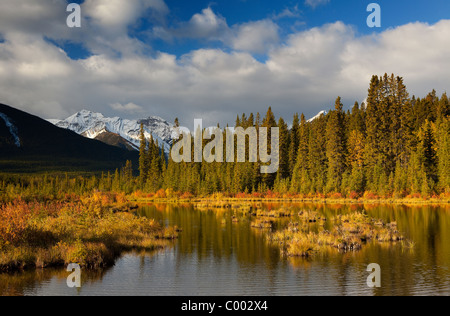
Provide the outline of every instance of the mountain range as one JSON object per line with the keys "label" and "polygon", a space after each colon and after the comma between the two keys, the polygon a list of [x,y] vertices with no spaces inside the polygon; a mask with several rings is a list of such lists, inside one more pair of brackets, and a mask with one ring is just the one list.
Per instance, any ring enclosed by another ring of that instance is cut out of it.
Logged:
{"label": "mountain range", "polygon": [[[129,120],[117,117],[109,118],[99,113],[83,110],[63,120],[45,120],[6,105],[0,104],[0,172],[19,172],[72,171],[91,171],[112,170],[122,167],[127,160],[131,160],[136,169],[138,164],[138,151],[140,143],[140,126],[143,125],[147,140],[154,139],[168,154],[174,139],[178,138],[178,132],[174,125],[159,117],[152,116],[145,119]],[[326,112],[323,111],[309,121],[316,119]],[[186,132],[183,127],[179,130]]]}
{"label": "mountain range", "polygon": [[173,140],[174,126],[160,117],[152,116],[145,119],[135,120],[129,120],[118,117],[106,117],[100,113],[96,113],[88,110],[83,110],[63,120],[47,120],[56,126],[61,128],[70,130],[87,138],[99,140],[105,143],[130,150],[138,150],[140,145],[140,127],[143,123],[145,137],[148,141],[151,137],[160,147],[164,147],[164,151],[168,154]]}
{"label": "mountain range", "polygon": [[[145,137],[148,141],[151,137],[155,142],[164,147],[164,151],[168,154],[174,139],[179,138],[174,125],[161,118],[156,116],[152,116],[145,119],[129,120],[118,117],[106,117],[100,113],[96,113],[88,110],[83,110],[63,120],[47,120],[58,127],[73,131],[85,137],[98,140],[110,145],[116,146],[128,150],[138,150],[140,145],[140,127],[143,123]],[[323,115],[327,115],[327,111],[321,111],[314,117],[307,121],[311,122]],[[187,132],[182,126],[179,131]]]}
{"label": "mountain range", "polygon": [[138,166],[138,152],[126,150],[106,144],[102,142],[84,137],[72,131],[58,127],[38,117],[0,103],[0,172],[18,173],[27,172],[66,171],[91,171],[112,170],[122,167],[127,160],[132,160],[134,167]]}

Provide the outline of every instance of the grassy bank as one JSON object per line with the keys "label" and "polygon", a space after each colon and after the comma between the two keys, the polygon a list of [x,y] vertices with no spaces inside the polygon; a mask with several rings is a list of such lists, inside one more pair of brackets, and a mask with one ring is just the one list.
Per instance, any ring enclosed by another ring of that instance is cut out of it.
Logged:
{"label": "grassy bank", "polygon": [[112,265],[117,257],[126,251],[135,250],[142,250],[149,251],[165,247],[170,244],[167,240],[177,238],[177,228],[163,228],[153,220],[138,217],[131,213],[122,211],[129,209],[128,203],[120,203],[111,195],[94,194],[93,196],[74,201],[54,202],[24,202],[20,200],[4,205],[0,209],[0,271],[8,271],[20,269],[62,266],[72,263],[78,263],[83,267],[93,269]]}

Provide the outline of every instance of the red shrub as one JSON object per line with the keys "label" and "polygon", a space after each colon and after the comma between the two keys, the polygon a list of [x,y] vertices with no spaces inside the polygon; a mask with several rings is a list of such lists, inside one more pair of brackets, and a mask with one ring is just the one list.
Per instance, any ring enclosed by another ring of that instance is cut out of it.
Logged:
{"label": "red shrub", "polygon": [[356,200],[360,198],[360,194],[355,191],[351,191],[353,192],[350,192],[349,197],[351,199]]}
{"label": "red shrub", "polygon": [[192,199],[194,196],[189,192],[184,192],[180,197],[180,199]]}
{"label": "red shrub", "polygon": [[164,189],[160,189],[157,193],[156,191],[155,198],[158,198],[163,199],[167,197],[166,193]]}
{"label": "red shrub", "polygon": [[5,205],[0,208],[0,240],[13,244],[18,242],[22,240],[24,233],[28,226],[28,221],[31,216],[31,210],[29,205],[23,201],[19,200],[9,204]]}

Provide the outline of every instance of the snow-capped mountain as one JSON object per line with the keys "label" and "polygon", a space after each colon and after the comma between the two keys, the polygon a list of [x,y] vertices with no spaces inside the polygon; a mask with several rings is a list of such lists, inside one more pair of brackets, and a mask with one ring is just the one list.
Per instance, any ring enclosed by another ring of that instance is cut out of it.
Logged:
{"label": "snow-capped mountain", "polygon": [[139,157],[138,152],[126,147],[127,143],[119,142],[124,139],[119,136],[109,135],[111,142],[116,141],[116,146],[105,144],[107,142],[95,141],[87,138],[65,129],[59,128],[45,120],[25,112],[0,103],[0,160],[4,170],[15,173],[60,172],[85,171],[89,172],[98,171],[113,171],[124,166],[126,161],[130,160],[137,169]]}
{"label": "snow-capped mountain", "polygon": [[173,125],[159,117],[153,116],[146,119],[138,120],[129,120],[118,117],[108,118],[99,113],[83,110],[71,116],[64,120],[47,120],[58,127],[70,130],[91,139],[95,139],[104,133],[113,133],[118,135],[133,145],[138,150],[140,143],[140,128],[141,122],[144,126],[145,136],[148,140],[152,137],[155,142],[157,141],[160,146],[164,146],[165,152],[169,152],[172,141]]}
{"label": "snow-capped mountain", "polygon": [[323,115],[327,115],[328,112],[326,111],[320,111],[317,115],[307,121],[308,123],[312,122],[317,119],[321,117]]}

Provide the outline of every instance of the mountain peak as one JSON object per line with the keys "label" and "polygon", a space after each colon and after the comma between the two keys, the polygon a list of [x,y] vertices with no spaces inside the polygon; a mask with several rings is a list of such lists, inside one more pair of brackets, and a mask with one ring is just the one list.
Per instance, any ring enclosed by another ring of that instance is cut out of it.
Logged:
{"label": "mountain peak", "polygon": [[317,115],[307,121],[308,123],[312,122],[317,119],[321,117],[323,115],[327,115],[328,112],[326,111],[320,111]]}
{"label": "mountain peak", "polygon": [[151,138],[155,141],[164,146],[166,152],[170,152],[170,145],[172,142],[172,132],[173,126],[160,117],[152,116],[146,119],[136,120],[128,120],[117,117],[106,117],[100,113],[96,113],[88,110],[83,110],[62,121],[58,121],[48,120],[53,123],[58,127],[68,129],[73,131],[88,138],[95,139],[105,132],[113,133],[118,135],[138,148],[140,144],[140,125],[144,124],[145,135],[148,140]]}

